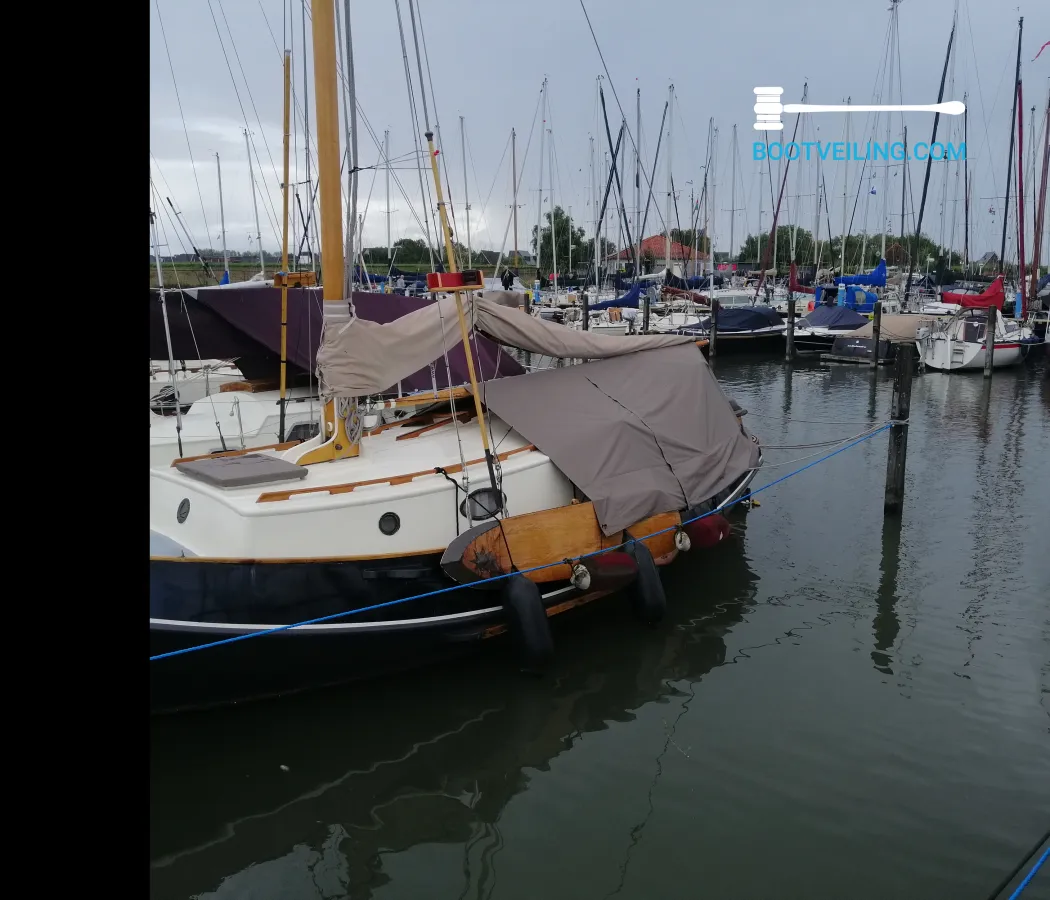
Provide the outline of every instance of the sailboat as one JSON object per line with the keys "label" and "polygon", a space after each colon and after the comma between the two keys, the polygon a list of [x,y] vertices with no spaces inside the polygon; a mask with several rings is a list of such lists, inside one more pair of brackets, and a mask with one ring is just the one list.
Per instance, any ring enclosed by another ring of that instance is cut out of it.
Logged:
{"label": "sailboat", "polygon": [[[250,698],[417,664],[510,631],[527,666],[540,665],[553,649],[548,619],[625,587],[641,621],[657,622],[666,606],[657,568],[694,547],[718,544],[730,527],[717,513],[745,497],[762,461],[761,448],[715,380],[692,336],[607,336],[572,330],[523,314],[520,294],[484,291],[480,272],[457,269],[431,133],[427,137],[448,270],[428,275],[428,287],[441,298],[385,324],[360,318],[355,307],[370,295],[344,294],[333,0],[314,0],[313,16],[325,326],[317,356],[324,407],[318,436],[293,446],[238,450],[150,469],[150,595],[151,711]],[[475,364],[480,346],[493,343],[583,364],[479,381]],[[432,366],[447,369],[447,387],[395,395],[395,386]],[[465,355],[470,386],[455,385],[447,359],[455,348]],[[402,407],[418,415],[377,425],[375,414]],[[217,648],[200,645],[252,636]]]}
{"label": "sailboat", "polygon": [[1013,366],[1020,362],[1036,342],[1031,329],[1014,320],[1003,317],[1000,304],[983,307],[965,305],[952,315],[942,317],[916,332],[921,359],[927,367],[942,371],[971,370],[984,370],[988,350],[988,331],[990,318],[994,329],[994,345],[991,350],[993,368]]}

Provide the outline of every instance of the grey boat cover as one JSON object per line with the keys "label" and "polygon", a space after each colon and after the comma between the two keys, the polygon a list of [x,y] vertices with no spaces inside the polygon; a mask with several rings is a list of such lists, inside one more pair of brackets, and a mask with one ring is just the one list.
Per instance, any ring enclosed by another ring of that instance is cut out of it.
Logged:
{"label": "grey boat cover", "polygon": [[[461,340],[455,297],[446,296],[436,302],[383,325],[353,316],[346,301],[324,303],[324,330],[317,358],[323,395],[361,396],[378,393],[396,385],[398,381],[440,359]],[[469,327],[504,344],[555,358],[605,359],[681,344],[692,344],[695,338],[685,335],[618,336],[577,331],[524,314],[519,308],[525,298],[514,292],[493,291],[480,293],[473,299],[461,297]]]}
{"label": "grey boat cover", "polygon": [[[883,314],[881,321],[880,339],[892,342],[915,342],[918,329],[922,327],[931,325],[941,317],[931,315],[913,314]],[[848,337],[867,338],[873,338],[873,323],[869,322],[856,330],[848,333]]]}
{"label": "grey boat cover", "polygon": [[713,497],[759,463],[759,444],[741,426],[701,352],[690,341],[685,345],[643,350],[637,354],[489,381],[484,388],[485,402],[490,409],[544,453],[593,502],[603,534],[610,536],[652,515],[688,508]]}

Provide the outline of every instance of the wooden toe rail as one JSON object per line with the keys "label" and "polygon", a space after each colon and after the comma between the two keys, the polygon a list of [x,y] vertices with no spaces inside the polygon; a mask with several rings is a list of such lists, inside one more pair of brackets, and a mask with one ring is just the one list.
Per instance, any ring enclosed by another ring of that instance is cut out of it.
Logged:
{"label": "wooden toe rail", "polygon": [[[257,499],[258,503],[284,501],[295,495],[314,493],[340,494],[351,492],[359,487],[382,484],[398,485],[408,483],[419,477],[436,474],[434,468],[400,475],[348,483],[301,488],[280,491],[264,492]],[[485,457],[469,460],[464,464],[458,463],[443,468],[447,474],[455,474],[467,467],[484,463]],[[498,460],[503,461],[516,454],[536,450],[535,446],[531,444],[496,455]]]}

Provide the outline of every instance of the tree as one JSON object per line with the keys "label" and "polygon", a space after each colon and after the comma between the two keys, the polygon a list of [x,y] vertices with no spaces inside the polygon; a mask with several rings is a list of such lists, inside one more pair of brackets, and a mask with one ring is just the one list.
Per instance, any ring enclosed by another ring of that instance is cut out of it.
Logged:
{"label": "tree", "polygon": [[[552,251],[552,212],[545,213],[546,224],[540,232],[542,243],[536,266],[540,272],[552,271],[555,261],[560,272],[568,272],[568,266],[570,239],[573,245],[572,259],[574,268],[578,262],[582,263],[589,259],[593,262],[593,241],[587,241],[584,229],[574,227],[570,218],[560,206],[555,206],[553,213],[553,224],[556,243],[556,258]],[[531,246],[535,252],[537,245],[537,229],[535,225],[532,229]],[[603,240],[603,245],[612,246]]]}

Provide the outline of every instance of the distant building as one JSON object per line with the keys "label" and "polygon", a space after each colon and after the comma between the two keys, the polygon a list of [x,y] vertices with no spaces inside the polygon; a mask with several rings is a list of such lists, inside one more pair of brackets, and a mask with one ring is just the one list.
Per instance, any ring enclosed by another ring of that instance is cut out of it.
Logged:
{"label": "distant building", "polygon": [[996,253],[989,251],[976,260],[976,264],[981,271],[988,267],[998,267],[998,257]]}
{"label": "distant building", "polygon": [[[651,255],[659,263],[665,259],[666,247],[666,237],[662,233],[644,239],[641,243],[641,256]],[[672,240],[671,245],[671,261],[693,261],[695,249]],[[620,251],[616,254],[606,257],[607,260],[615,259],[622,261],[634,260],[635,250],[634,246]],[[701,251],[696,257],[700,260],[707,260],[707,254]]]}

